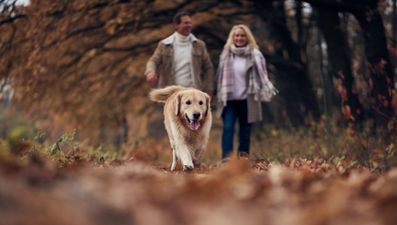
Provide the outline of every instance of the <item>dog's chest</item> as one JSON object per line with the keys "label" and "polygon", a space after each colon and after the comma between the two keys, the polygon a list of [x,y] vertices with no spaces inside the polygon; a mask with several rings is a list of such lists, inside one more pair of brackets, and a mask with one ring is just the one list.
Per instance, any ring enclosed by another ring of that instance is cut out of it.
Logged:
{"label": "dog's chest", "polygon": [[192,132],[188,135],[185,135],[184,139],[185,139],[186,144],[192,146],[201,146],[204,141],[205,136],[202,133],[198,132]]}

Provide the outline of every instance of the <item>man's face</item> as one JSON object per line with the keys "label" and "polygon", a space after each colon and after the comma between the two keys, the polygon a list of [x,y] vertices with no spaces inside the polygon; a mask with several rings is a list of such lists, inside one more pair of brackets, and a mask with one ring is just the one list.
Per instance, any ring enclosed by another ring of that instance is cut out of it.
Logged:
{"label": "man's face", "polygon": [[175,28],[177,32],[185,36],[187,36],[191,33],[192,29],[192,21],[190,16],[182,16],[181,18],[181,22],[179,24],[175,24]]}

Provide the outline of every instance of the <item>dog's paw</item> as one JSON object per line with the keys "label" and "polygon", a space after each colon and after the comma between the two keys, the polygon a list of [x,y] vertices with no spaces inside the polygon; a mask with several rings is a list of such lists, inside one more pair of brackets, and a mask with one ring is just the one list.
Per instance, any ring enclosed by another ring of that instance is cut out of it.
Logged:
{"label": "dog's paw", "polygon": [[194,167],[186,165],[183,166],[183,171],[186,172],[191,172],[192,171]]}

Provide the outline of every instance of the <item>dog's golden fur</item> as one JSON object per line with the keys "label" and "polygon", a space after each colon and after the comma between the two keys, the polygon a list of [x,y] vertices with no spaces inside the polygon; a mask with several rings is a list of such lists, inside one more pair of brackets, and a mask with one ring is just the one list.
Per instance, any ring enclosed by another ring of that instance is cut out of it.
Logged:
{"label": "dog's golden fur", "polygon": [[171,171],[175,170],[177,159],[180,159],[183,165],[183,170],[190,170],[194,168],[193,162],[198,161],[202,152],[206,146],[208,142],[210,130],[212,123],[212,117],[210,105],[210,98],[208,94],[193,88],[188,88],[174,85],[159,89],[155,89],[150,92],[149,96],[152,101],[160,102],[164,102],[164,122],[171,146],[172,150],[172,160]]}

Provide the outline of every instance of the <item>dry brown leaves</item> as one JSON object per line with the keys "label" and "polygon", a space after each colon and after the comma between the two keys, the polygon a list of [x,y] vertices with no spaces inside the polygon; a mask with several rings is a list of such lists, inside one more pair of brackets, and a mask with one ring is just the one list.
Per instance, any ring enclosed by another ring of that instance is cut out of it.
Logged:
{"label": "dry brown leaves", "polygon": [[357,166],[342,169],[337,167],[344,167],[343,162],[338,166],[331,165],[320,159],[309,160],[303,159],[294,159],[282,164],[275,164],[263,162],[254,162],[242,159],[232,159],[228,162],[205,166],[190,173],[170,172],[164,168],[158,168],[149,163],[136,160],[120,161],[99,165],[87,162],[76,163],[66,168],[58,168],[51,160],[34,155],[29,155],[24,163],[0,161],[0,225],[25,224],[85,224],[148,224],[152,225],[195,224],[273,224],[290,225],[303,224],[307,225],[334,224],[396,224],[397,220],[396,210],[397,204],[397,168],[392,169],[384,173],[375,173]]}

